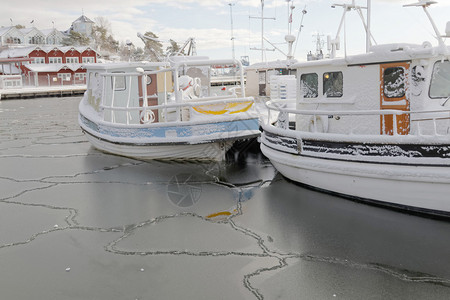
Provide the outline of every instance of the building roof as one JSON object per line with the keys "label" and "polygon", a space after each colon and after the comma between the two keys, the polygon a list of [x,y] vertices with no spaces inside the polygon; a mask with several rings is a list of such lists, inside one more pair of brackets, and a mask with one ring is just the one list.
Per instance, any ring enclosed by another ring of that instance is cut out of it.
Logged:
{"label": "building roof", "polygon": [[84,15],[81,16],[72,23],[95,23]]}
{"label": "building roof", "polygon": [[30,70],[30,71],[39,73],[42,72],[58,72],[64,69],[68,69],[75,72],[76,71],[82,68],[82,64],[78,63],[79,64],[24,64],[24,68],[25,67]]}
{"label": "building roof", "polygon": [[27,34],[35,29],[37,30],[36,28],[32,27],[30,28],[22,28],[18,30],[24,34]]}
{"label": "building roof", "polygon": [[29,62],[33,60],[32,58],[0,58],[0,64],[4,63],[8,63],[25,62]]}
{"label": "building roof", "polygon": [[10,27],[1,27],[0,30],[0,36],[7,32],[12,28]]}
{"label": "building roof", "polygon": [[10,26],[8,27],[1,27],[0,30],[0,36],[1,36],[11,31],[15,31],[22,34],[15,26]]}
{"label": "building roof", "polygon": [[53,33],[54,33],[62,35],[64,35],[64,33],[54,28],[49,28],[51,29],[44,29],[40,31],[46,36],[48,36]]}
{"label": "building roof", "polygon": [[290,68],[293,64],[297,63],[297,60],[293,59],[294,60],[279,60],[267,62],[263,62],[255,63],[249,66],[245,67],[246,70],[255,70],[262,69],[262,70],[266,69],[285,68]]}
{"label": "building roof", "polygon": [[11,75],[17,74],[21,74],[21,70],[17,68],[14,64],[1,64],[0,62],[0,73],[7,74],[13,74]]}
{"label": "building roof", "polygon": [[25,57],[37,47],[35,46],[31,46],[33,47],[25,47],[9,48],[4,50],[0,52],[0,58],[21,57]]}
{"label": "building roof", "polygon": [[68,46],[60,47],[53,45],[46,45],[42,46],[33,46],[19,47],[9,48],[4,50],[0,52],[0,58],[25,57],[29,55],[32,51],[37,50],[41,50],[47,53],[56,49],[61,51],[65,53],[72,50],[72,49],[77,51],[81,53],[89,49],[94,52],[96,52],[95,50],[87,46]]}

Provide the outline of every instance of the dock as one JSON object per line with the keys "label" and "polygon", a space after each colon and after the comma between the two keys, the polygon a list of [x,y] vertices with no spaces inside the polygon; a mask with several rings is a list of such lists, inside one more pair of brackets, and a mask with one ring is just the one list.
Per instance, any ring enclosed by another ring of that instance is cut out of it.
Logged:
{"label": "dock", "polygon": [[21,99],[28,98],[45,97],[49,97],[53,96],[58,97],[78,95],[82,95],[86,90],[86,85],[69,85],[67,86],[41,87],[26,87],[14,89],[0,89],[0,100],[11,99]]}

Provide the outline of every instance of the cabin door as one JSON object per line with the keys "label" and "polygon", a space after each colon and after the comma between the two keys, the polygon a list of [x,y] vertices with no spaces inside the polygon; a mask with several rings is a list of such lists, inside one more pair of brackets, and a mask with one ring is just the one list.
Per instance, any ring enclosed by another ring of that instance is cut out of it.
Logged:
{"label": "cabin door", "polygon": [[266,96],[266,71],[259,71],[259,96]]}
{"label": "cabin door", "polygon": [[[147,106],[151,106],[158,105],[157,86],[157,78],[155,74],[150,74],[152,75],[147,75],[146,82],[144,83],[146,87],[147,101]],[[143,111],[140,111],[140,115],[141,123],[152,122],[158,122],[158,110],[156,109],[151,111],[154,113],[152,115],[149,111],[145,116]],[[142,107],[144,106],[144,91],[142,87],[143,83],[143,76],[138,76],[139,103],[139,106]]]}
{"label": "cabin door", "polygon": [[[398,63],[380,64],[380,110],[395,110],[410,111],[410,104],[408,92],[409,89],[408,85],[409,71],[410,62],[396,62]],[[393,135],[396,128],[397,134],[404,135],[408,134],[410,130],[410,114],[404,114],[400,115],[380,115],[380,135]]]}

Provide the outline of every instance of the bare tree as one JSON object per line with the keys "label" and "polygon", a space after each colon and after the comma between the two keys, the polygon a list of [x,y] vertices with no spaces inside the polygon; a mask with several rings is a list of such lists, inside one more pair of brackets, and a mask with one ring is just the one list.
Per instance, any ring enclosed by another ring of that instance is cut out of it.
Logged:
{"label": "bare tree", "polygon": [[95,44],[97,51],[101,52],[104,51],[112,53],[118,52],[119,48],[119,41],[115,40],[112,34],[110,21],[107,18],[99,16],[100,17],[95,18],[95,24],[93,27],[93,34],[92,34]]}

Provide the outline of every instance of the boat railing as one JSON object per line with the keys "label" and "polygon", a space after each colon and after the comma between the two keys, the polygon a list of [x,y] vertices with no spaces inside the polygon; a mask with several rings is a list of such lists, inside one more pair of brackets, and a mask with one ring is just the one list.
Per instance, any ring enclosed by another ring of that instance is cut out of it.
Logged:
{"label": "boat railing", "polygon": [[[192,96],[186,97],[179,87],[177,69],[187,64],[177,64],[176,66],[159,70],[147,71],[137,68],[137,72],[110,72],[102,73],[102,87],[101,100],[98,106],[103,113],[103,121],[118,124],[143,124],[169,122],[190,121],[194,117],[234,116],[242,112],[246,112],[254,103],[254,97],[245,97],[245,93],[241,92],[242,88],[238,86],[225,95],[201,96],[202,97]],[[149,96],[147,89],[147,80],[149,76],[157,76],[162,73],[162,83],[158,83],[157,91]],[[122,84],[126,83],[127,89],[120,91],[121,95],[117,91],[118,81],[121,76]],[[172,81],[167,79],[174,78],[173,87]],[[203,66],[207,62],[200,61]]]}
{"label": "boat railing", "polygon": [[[450,134],[450,109],[434,110],[408,111],[392,109],[378,110],[303,110],[290,108],[288,104],[295,104],[295,100],[277,100],[266,101],[267,113],[267,117],[262,122],[271,122],[273,125],[286,130],[294,130],[307,131],[315,133],[338,134],[343,134],[342,129],[338,132],[334,132],[328,128],[324,129],[323,127],[319,129],[318,120],[323,120],[334,119],[338,120],[344,117],[358,117],[362,120],[366,120],[370,117],[378,117],[378,120],[383,117],[393,116],[392,124],[391,135],[395,136],[400,135],[446,135]],[[299,115],[310,121],[309,126],[302,128],[304,129],[293,128],[293,121],[297,122]],[[357,122],[348,124],[353,122],[345,122],[349,125],[345,131],[346,134],[359,134],[354,131],[361,125]],[[401,130],[397,125],[406,120],[410,124],[408,130]],[[375,134],[380,135],[379,131]],[[369,134],[365,132],[362,134]]]}

